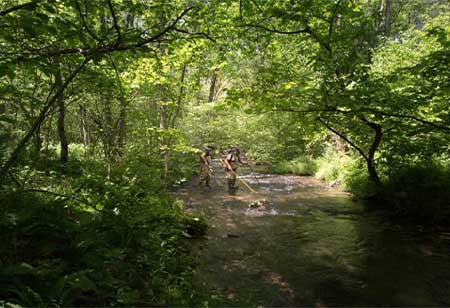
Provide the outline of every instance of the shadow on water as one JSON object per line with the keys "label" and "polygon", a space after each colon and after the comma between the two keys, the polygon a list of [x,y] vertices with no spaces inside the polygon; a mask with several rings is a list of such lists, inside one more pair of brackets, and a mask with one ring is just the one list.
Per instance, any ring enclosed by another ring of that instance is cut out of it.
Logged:
{"label": "shadow on water", "polygon": [[[195,279],[197,286],[206,290],[220,290],[239,305],[288,306],[313,305],[319,303],[324,306],[425,306],[450,305],[450,234],[432,234],[424,232],[413,226],[409,227],[394,225],[376,214],[367,214],[361,205],[352,201],[346,193],[328,189],[312,177],[284,176],[265,174],[246,174],[243,178],[258,190],[258,194],[250,194],[242,185],[236,196],[229,196],[225,190],[224,173],[217,175],[216,186],[210,191],[204,191],[192,183],[179,191],[178,196],[184,200],[189,211],[206,213],[210,227],[205,239],[192,240],[193,254],[198,261]],[[267,200],[267,205],[250,209],[248,205],[256,200]]]}

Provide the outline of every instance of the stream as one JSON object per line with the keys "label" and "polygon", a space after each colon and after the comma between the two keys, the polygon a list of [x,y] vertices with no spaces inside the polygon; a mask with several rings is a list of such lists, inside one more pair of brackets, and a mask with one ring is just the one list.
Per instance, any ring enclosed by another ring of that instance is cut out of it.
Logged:
{"label": "stream", "polygon": [[[450,306],[450,232],[429,232],[417,226],[396,225],[378,213],[367,212],[362,205],[352,200],[349,194],[327,186],[314,178],[289,175],[276,175],[260,172],[252,173],[245,168],[238,168],[242,178],[258,192],[253,194],[241,184],[235,196],[227,194],[225,174],[215,161],[216,179],[211,182],[213,187],[210,191],[196,185],[195,179],[178,191],[177,197],[184,200],[187,210],[194,214],[202,214],[207,218],[209,226],[207,234],[204,238],[191,240],[192,254],[196,261],[195,286],[206,292],[217,290],[238,306],[391,306]],[[260,201],[265,204],[251,209],[249,203]]]}

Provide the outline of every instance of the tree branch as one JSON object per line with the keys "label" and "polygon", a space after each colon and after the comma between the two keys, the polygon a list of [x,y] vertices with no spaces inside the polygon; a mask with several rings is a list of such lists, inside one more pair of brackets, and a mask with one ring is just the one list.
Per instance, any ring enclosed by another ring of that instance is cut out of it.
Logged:
{"label": "tree branch", "polygon": [[99,42],[103,41],[92,31],[91,30],[88,26],[84,17],[84,15],[79,4],[77,0],[75,2],[75,6],[80,16],[80,17],[82,24],[90,36],[95,40]]}
{"label": "tree branch", "polygon": [[330,19],[329,23],[330,23],[328,36],[328,40],[330,41],[333,30],[334,20],[336,16],[341,0],[338,0],[333,11],[333,13]]}
{"label": "tree branch", "polygon": [[392,113],[378,110],[370,108],[363,108],[355,110],[341,110],[336,108],[314,109],[310,109],[300,110],[287,108],[277,109],[272,109],[271,111],[291,112],[296,113],[300,113],[305,114],[310,113],[329,112],[334,113],[348,114],[353,113],[351,114],[364,113],[370,113],[390,117],[407,119],[422,123],[423,124],[428,125],[441,130],[450,131],[450,127],[442,125],[420,118],[416,116],[406,114]]}
{"label": "tree branch", "polygon": [[112,5],[111,0],[107,0],[109,8],[110,11],[113,18],[113,21],[114,27],[117,33],[117,43],[115,44],[119,45],[121,43],[122,39],[122,38],[116,15],[114,9]]}
{"label": "tree branch", "polygon": [[300,110],[288,108],[278,108],[270,110],[270,112],[287,112],[304,114],[313,113],[329,112],[344,113],[334,108],[316,109],[310,109]]}
{"label": "tree branch", "polygon": [[309,26],[307,26],[303,29],[296,30],[290,31],[285,31],[277,29],[273,26],[270,28],[262,25],[256,24],[244,24],[240,26],[243,27],[247,27],[263,29],[263,30],[274,33],[284,35],[292,35],[301,34],[305,33],[310,35],[317,42],[318,42],[321,47],[327,51],[327,53],[331,54],[332,50],[330,45],[322,40]]}
{"label": "tree branch", "polygon": [[197,35],[205,38],[215,43],[216,41],[216,39],[203,32],[190,32],[186,30],[182,29],[181,29],[174,27],[173,29],[174,31],[186,34],[193,35]]}
{"label": "tree branch", "polygon": [[36,6],[41,0],[34,0],[20,5],[14,6],[5,10],[0,12],[0,16],[4,16],[15,11],[23,9],[34,9]]}
{"label": "tree branch", "polygon": [[168,26],[159,33],[150,38],[139,43],[133,44],[127,49],[134,47],[140,47],[149,43],[157,40],[175,27],[178,22],[190,11],[195,7],[188,7]]}
{"label": "tree branch", "polygon": [[377,114],[392,117],[401,118],[413,120],[442,130],[449,131],[450,133],[450,127],[434,123],[423,119],[416,116],[403,114],[393,113],[375,110],[375,109],[364,108],[359,111],[364,111],[371,112],[375,114]]}
{"label": "tree branch", "polygon": [[347,137],[343,134],[333,128],[329,125],[323,120],[319,117],[316,119],[321,123],[328,129],[343,139],[351,146],[367,161],[368,161],[368,159],[367,155],[363,152],[361,148],[360,148]]}
{"label": "tree branch", "polygon": [[266,31],[278,34],[289,35],[293,35],[297,34],[306,33],[310,34],[311,30],[308,27],[304,29],[295,30],[291,31],[287,31],[279,30],[274,27],[270,28],[262,25],[256,24],[244,24],[240,26],[243,27],[257,28],[262,29]]}
{"label": "tree branch", "polygon": [[32,56],[28,58],[43,57],[55,57],[63,55],[77,54],[81,54],[90,57],[93,53],[97,53],[105,54],[117,51],[123,51],[142,47],[150,43],[158,42],[162,37],[170,31],[174,29],[177,23],[190,11],[195,7],[189,7],[184,10],[172,23],[158,33],[150,37],[149,38],[133,44],[118,44],[116,43],[104,46],[100,46],[96,48],[88,48],[80,47],[61,49],[55,50],[39,51],[37,55],[35,54],[23,54],[16,59],[15,62],[19,62],[23,60],[27,59],[27,56]]}

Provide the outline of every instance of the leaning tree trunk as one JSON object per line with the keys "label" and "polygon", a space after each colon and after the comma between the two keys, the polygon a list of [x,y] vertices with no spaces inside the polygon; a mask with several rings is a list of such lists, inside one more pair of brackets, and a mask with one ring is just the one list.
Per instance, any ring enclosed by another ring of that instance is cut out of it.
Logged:
{"label": "leaning tree trunk", "polygon": [[377,172],[374,160],[375,158],[375,154],[381,142],[383,133],[382,132],[382,126],[376,123],[370,121],[363,117],[359,118],[374,131],[374,135],[373,140],[366,157],[367,166],[370,179],[378,186],[383,186]]}
{"label": "leaning tree trunk", "polygon": [[[58,110],[58,114],[57,129],[60,142],[61,151],[60,156],[60,160],[63,164],[68,162],[69,156],[68,142],[65,130],[65,110],[64,95],[64,91],[61,91],[57,98]],[[61,89],[63,84],[62,82],[61,71],[60,66],[56,72],[55,79],[55,85],[57,89]]]}
{"label": "leaning tree trunk", "polygon": [[55,103],[58,97],[72,81],[82,69],[92,58],[88,57],[82,62],[82,64],[75,69],[69,76],[65,81],[61,88],[57,89],[56,93],[45,105],[39,114],[32,126],[22,138],[11,153],[7,160],[0,169],[0,178],[5,178],[9,170],[15,163],[21,151],[24,149],[36,130],[42,123],[45,119],[49,110]]}

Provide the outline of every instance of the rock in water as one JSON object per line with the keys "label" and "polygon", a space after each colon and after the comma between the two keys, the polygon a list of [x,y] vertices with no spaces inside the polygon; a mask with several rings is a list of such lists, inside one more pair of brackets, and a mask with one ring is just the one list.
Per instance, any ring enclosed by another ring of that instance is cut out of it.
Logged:
{"label": "rock in water", "polygon": [[228,233],[227,236],[229,238],[240,238],[240,236],[235,234]]}
{"label": "rock in water", "polygon": [[336,180],[336,181],[331,182],[329,185],[330,188],[334,188],[339,186],[340,185],[340,181]]}
{"label": "rock in water", "polygon": [[249,204],[248,207],[251,208],[255,209],[256,208],[265,208],[267,207],[269,203],[268,202],[266,199],[263,199],[256,201]]}

